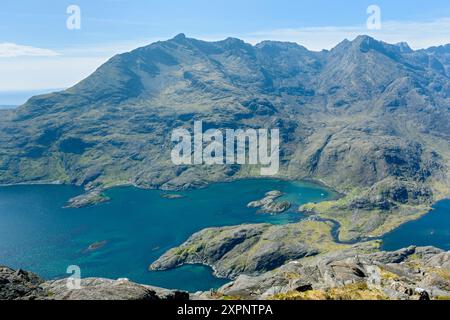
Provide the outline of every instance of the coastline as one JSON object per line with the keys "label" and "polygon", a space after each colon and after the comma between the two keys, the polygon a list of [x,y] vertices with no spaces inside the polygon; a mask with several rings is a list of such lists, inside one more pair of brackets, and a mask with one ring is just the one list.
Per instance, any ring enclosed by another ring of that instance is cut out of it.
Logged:
{"label": "coastline", "polygon": [[[248,177],[237,177],[214,182],[208,182],[204,185],[191,187],[186,189],[182,188],[165,189],[161,188],[162,185],[158,187],[148,187],[129,182],[119,183],[114,185],[94,187],[90,189],[85,186],[67,183],[58,180],[52,181],[38,181],[4,184],[0,184],[0,187],[27,186],[37,186],[54,185],[71,186],[84,189],[84,192],[68,200],[67,203],[77,197],[81,197],[95,191],[102,193],[116,188],[125,187],[131,187],[142,190],[172,191],[173,192],[188,191],[202,189],[206,189],[215,184],[228,184],[236,181],[249,180],[261,180],[268,179],[268,180],[303,183],[307,185],[310,184],[314,187],[317,186],[327,189],[333,196],[328,201],[336,201],[346,196],[346,194],[340,192],[331,186],[322,181],[324,180],[307,178],[301,179],[290,178],[285,176],[274,177],[260,176],[252,176]],[[428,209],[401,223],[390,227],[378,234],[374,235],[369,235],[353,240],[343,240],[336,241],[336,243],[345,244],[362,242],[366,239],[377,240],[392,232],[406,223],[418,220],[432,211],[437,203],[444,200],[450,200],[450,197],[441,197],[434,201]],[[325,221],[329,220],[333,223],[338,223],[340,228],[340,223],[336,220],[324,217],[325,218],[320,217],[318,218]],[[102,203],[106,201],[101,201],[98,203]],[[337,230],[337,235],[339,234],[339,230]],[[108,201],[114,200],[110,198]],[[95,205],[96,203],[91,204]]]}

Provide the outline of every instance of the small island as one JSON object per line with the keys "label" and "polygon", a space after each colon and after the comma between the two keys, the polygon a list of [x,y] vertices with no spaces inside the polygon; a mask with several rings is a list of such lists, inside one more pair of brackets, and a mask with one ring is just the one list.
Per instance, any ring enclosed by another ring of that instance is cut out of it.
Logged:
{"label": "small island", "polygon": [[108,242],[105,240],[103,241],[99,241],[91,244],[85,251],[88,252],[95,251],[104,247]]}
{"label": "small island", "polygon": [[88,192],[79,196],[73,198],[69,200],[67,206],[66,204],[65,208],[81,208],[95,205],[100,203],[107,202],[111,199],[110,198],[104,195],[102,191],[103,190],[97,189]]}
{"label": "small island", "polygon": [[283,194],[281,191],[275,190],[266,193],[264,198],[260,200],[250,202],[246,207],[253,208],[260,208],[260,212],[264,213],[273,214],[277,214],[282,213],[289,209],[291,206],[290,202],[286,201],[276,201],[276,199],[280,198]]}
{"label": "small island", "polygon": [[164,193],[166,194],[162,194],[161,197],[167,199],[179,199],[184,198],[184,196],[180,194],[170,194]]}

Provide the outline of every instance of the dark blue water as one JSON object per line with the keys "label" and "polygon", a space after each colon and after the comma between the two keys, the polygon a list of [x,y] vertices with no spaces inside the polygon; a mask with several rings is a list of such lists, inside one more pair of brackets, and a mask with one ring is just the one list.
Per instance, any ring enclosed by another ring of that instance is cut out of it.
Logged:
{"label": "dark blue water", "polygon": [[[49,185],[0,187],[0,264],[33,271],[48,279],[67,276],[66,270],[69,265],[80,265],[82,277],[128,278],[137,282],[170,288],[177,288],[193,291],[216,288],[227,281],[213,277],[209,268],[202,266],[187,266],[164,272],[149,271],[148,266],[167,250],[182,243],[193,233],[206,227],[265,222],[277,224],[298,221],[302,216],[294,211],[299,205],[313,201],[318,202],[334,196],[331,192],[312,184],[270,180],[243,180],[230,183],[215,184],[205,189],[182,192],[184,199],[166,199],[161,197],[161,191],[122,187],[108,190],[107,195],[113,200],[93,207],[77,209],[62,209],[68,199],[82,193],[82,189],[77,187]],[[262,215],[246,207],[248,202],[261,198],[269,190],[280,190],[286,193],[285,197],[294,203],[292,211],[278,216]],[[85,251],[90,244],[106,240],[105,246],[93,251]]]}
{"label": "dark blue water", "polygon": [[382,250],[392,251],[412,245],[425,246],[434,246],[446,250],[450,250],[450,200],[445,200],[437,203],[432,211],[424,216],[417,220],[406,223],[383,237]]}

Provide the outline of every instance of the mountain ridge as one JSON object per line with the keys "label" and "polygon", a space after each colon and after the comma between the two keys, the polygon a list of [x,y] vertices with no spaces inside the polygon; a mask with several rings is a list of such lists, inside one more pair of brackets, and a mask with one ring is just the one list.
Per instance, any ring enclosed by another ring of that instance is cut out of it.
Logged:
{"label": "mountain ridge", "polygon": [[202,120],[205,128],[279,128],[281,137],[281,170],[278,177],[286,179],[307,179],[320,181],[347,196],[332,203],[312,204],[303,209],[311,213],[339,221],[343,227],[342,238],[351,239],[370,234],[379,235],[406,221],[416,218],[427,211],[432,203],[450,194],[450,100],[449,55],[445,49],[408,50],[405,44],[392,45],[362,35],[351,41],[344,41],[329,51],[312,52],[297,44],[267,41],[253,46],[233,37],[212,43],[179,35],[169,40],[157,42],[111,58],[86,79],[65,91],[35,97],[0,120],[0,184],[55,182],[83,185],[87,190],[130,184],[146,188],[179,189],[204,186],[210,183],[257,176],[260,171],[248,166],[174,166],[170,161],[170,130],[180,127],[190,128],[195,120]]}

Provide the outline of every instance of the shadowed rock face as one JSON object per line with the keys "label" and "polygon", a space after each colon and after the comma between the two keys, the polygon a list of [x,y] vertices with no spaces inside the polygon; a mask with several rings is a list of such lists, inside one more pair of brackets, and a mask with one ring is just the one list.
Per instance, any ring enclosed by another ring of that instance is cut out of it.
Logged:
{"label": "shadowed rock face", "polygon": [[165,289],[133,283],[125,279],[113,280],[97,278],[87,278],[81,280],[81,289],[68,289],[66,279],[51,281],[46,282],[38,276],[30,272],[19,270],[14,270],[7,267],[0,267],[0,300],[185,300],[189,299],[189,294],[185,292]]}

